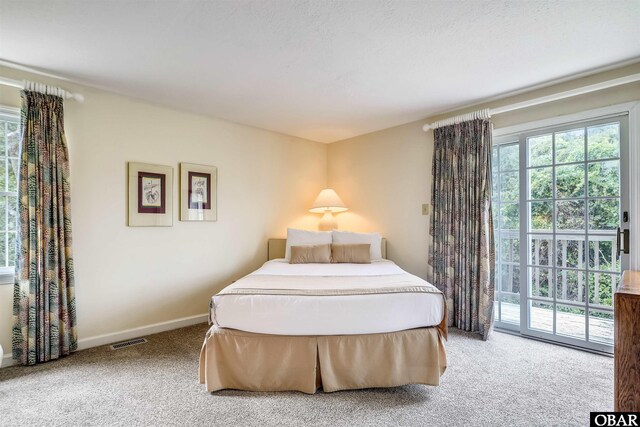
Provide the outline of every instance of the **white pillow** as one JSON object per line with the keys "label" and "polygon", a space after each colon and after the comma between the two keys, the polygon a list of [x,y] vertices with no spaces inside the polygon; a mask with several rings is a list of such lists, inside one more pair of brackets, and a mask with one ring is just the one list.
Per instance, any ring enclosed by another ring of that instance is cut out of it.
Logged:
{"label": "white pillow", "polygon": [[382,260],[381,245],[382,236],[378,233],[362,233],[334,230],[332,232],[333,243],[348,244],[363,244],[370,243],[370,255],[371,261],[377,261]]}
{"label": "white pillow", "polygon": [[291,256],[291,246],[312,245],[332,244],[332,235],[331,231],[312,231],[289,228],[287,230],[286,251],[285,256],[286,260],[290,260]]}

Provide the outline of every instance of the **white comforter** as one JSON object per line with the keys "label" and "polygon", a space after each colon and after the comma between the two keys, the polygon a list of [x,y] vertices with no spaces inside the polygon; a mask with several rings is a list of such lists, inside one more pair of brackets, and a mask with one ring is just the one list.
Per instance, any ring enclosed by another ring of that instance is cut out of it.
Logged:
{"label": "white comforter", "polygon": [[[413,328],[439,325],[443,317],[443,296],[438,292],[400,292],[339,295],[313,295],[313,291],[304,295],[276,294],[235,294],[217,295],[212,298],[212,319],[217,326],[259,333],[281,335],[343,335],[391,332]],[[290,289],[307,290],[316,288],[355,289],[363,286],[383,288],[404,278],[414,286],[433,289],[430,284],[404,271],[391,261],[385,260],[368,264],[290,264],[283,260],[273,260],[264,264],[261,268],[226,288],[226,292],[243,288],[248,281],[254,287],[258,277],[265,283],[263,289]],[[384,276],[389,277],[389,284],[385,285]],[[291,276],[285,279],[277,276]]]}

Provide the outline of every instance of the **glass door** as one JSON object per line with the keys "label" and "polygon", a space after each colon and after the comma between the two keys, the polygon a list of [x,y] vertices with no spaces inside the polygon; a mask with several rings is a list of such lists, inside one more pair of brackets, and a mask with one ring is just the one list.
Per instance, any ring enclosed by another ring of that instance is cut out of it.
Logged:
{"label": "glass door", "polygon": [[[613,350],[613,294],[628,260],[628,255],[618,255],[622,245],[619,239],[618,227],[624,228],[627,217],[627,116],[619,116],[534,131],[515,136],[496,147],[494,162],[494,212],[498,210],[496,231],[497,287],[496,326],[511,329],[519,329],[522,334],[558,341],[567,344],[608,352]],[[518,175],[517,210],[512,206],[515,196],[512,181],[513,169],[505,169],[502,156],[511,147],[518,147]],[[518,275],[509,273],[517,267]],[[518,223],[517,229],[508,228]],[[509,291],[518,288],[518,294]]]}
{"label": "glass door", "polygon": [[521,313],[520,309],[521,299],[520,230],[520,147],[518,139],[507,139],[505,143],[494,145],[492,163],[492,207],[494,231],[496,267],[495,273],[494,312],[494,323],[499,328],[519,331]]}

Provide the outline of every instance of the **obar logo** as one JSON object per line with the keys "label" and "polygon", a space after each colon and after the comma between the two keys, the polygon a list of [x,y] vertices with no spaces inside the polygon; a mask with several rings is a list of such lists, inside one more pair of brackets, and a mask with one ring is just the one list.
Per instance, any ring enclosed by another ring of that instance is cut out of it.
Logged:
{"label": "obar logo", "polygon": [[634,412],[635,413],[626,412],[628,413],[620,412],[591,412],[590,417],[590,427],[640,427],[640,413]]}

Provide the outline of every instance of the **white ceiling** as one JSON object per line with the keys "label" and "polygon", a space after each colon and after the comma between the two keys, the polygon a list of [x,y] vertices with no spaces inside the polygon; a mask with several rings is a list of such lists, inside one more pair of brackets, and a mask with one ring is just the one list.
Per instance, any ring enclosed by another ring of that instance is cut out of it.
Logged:
{"label": "white ceiling", "polygon": [[492,1],[470,0],[446,1],[371,0],[333,1],[326,0],[128,1],[85,0],[59,1],[44,0],[24,1],[0,0],[0,59],[44,70],[84,83],[164,105],[318,141],[331,142],[420,119],[461,105],[640,56],[640,1]]}

